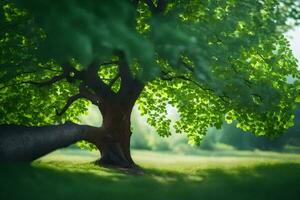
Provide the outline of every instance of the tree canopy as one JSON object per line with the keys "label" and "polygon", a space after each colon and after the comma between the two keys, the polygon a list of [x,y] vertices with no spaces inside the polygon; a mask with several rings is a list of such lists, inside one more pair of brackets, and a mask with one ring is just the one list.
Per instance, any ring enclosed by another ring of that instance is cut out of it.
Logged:
{"label": "tree canopy", "polygon": [[[300,74],[297,68],[297,62],[290,49],[289,43],[284,34],[290,27],[298,24],[300,17],[300,2],[291,0],[162,0],[126,0],[122,1],[114,0],[89,1],[71,0],[58,1],[48,0],[39,1],[33,0],[1,0],[0,23],[0,124],[13,124],[38,125],[60,123],[67,120],[78,121],[78,116],[86,112],[89,102],[98,105],[102,103],[90,97],[91,93],[104,96],[109,88],[115,94],[122,93],[122,82],[129,76],[146,85],[137,101],[141,113],[147,116],[149,124],[156,128],[160,136],[168,136],[172,127],[179,133],[186,133],[191,143],[198,144],[210,126],[220,127],[225,119],[229,123],[237,120],[237,127],[261,135],[276,136],[293,125],[294,111],[300,100]],[[101,66],[97,71],[97,75],[103,86],[99,91],[89,90],[83,95],[82,81],[79,76],[82,72],[91,70],[95,64]],[[175,106],[180,117],[174,122],[167,117],[167,105]],[[120,67],[121,57],[128,63],[129,72],[120,74]]]}

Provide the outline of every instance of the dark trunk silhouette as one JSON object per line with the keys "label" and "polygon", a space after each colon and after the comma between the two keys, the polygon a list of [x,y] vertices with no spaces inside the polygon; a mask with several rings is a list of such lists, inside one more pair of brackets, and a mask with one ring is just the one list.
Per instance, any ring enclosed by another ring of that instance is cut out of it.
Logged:
{"label": "dark trunk silhouette", "polygon": [[62,125],[55,125],[36,127],[30,127],[15,125],[0,125],[0,162],[23,161],[32,161],[57,149],[61,148],[66,147],[78,141],[83,140],[88,140],[99,128],[88,126],[82,126],[69,122]]}

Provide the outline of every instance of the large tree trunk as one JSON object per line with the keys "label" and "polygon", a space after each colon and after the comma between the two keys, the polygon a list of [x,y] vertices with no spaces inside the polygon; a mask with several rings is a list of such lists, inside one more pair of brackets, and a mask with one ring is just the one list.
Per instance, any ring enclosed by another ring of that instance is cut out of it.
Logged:
{"label": "large tree trunk", "polygon": [[36,159],[57,149],[61,148],[66,147],[78,141],[83,140],[89,140],[89,138],[97,132],[100,132],[98,128],[87,126],[78,125],[70,122],[65,123],[67,124],[59,125],[54,125],[38,127],[30,127],[14,125],[0,125],[0,162],[21,161],[32,161]]}
{"label": "large tree trunk", "polygon": [[130,137],[131,139],[130,121],[132,106],[111,103],[106,105],[104,110],[102,110],[103,119],[103,123],[102,127],[103,135],[99,139],[99,137],[92,141],[96,146],[99,150],[101,154],[101,158],[99,159],[98,163],[105,166],[126,168],[130,168],[137,167],[131,157],[130,148]]}

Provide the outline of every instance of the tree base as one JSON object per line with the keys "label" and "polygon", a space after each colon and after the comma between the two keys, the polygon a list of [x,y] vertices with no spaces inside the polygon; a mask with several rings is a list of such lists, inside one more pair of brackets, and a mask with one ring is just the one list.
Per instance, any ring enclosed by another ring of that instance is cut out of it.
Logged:
{"label": "tree base", "polygon": [[143,175],[145,174],[143,169],[138,165],[134,163],[130,164],[132,165],[122,164],[118,165],[114,164],[115,165],[108,163],[102,161],[104,160],[99,159],[94,162],[95,165],[105,168],[111,169],[115,169],[122,172],[129,174],[136,175]]}

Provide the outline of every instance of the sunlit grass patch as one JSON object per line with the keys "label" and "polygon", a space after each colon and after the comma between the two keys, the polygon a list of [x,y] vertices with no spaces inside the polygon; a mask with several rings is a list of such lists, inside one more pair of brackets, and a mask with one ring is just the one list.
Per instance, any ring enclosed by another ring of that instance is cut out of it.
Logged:
{"label": "sunlit grass patch", "polygon": [[133,156],[136,161],[145,171],[145,175],[132,175],[118,170],[103,168],[92,164],[99,156],[97,152],[91,152],[72,150],[68,149],[57,151],[30,164],[4,165],[0,166],[0,199],[70,199],[74,200],[78,199],[140,199],[151,200],[156,199],[160,200],[173,199],[266,199],[299,199],[300,195],[298,184],[300,180],[300,155],[294,154],[283,154],[271,152],[228,152],[216,153],[205,152],[201,155],[195,156],[176,155],[165,152],[133,151]]}

